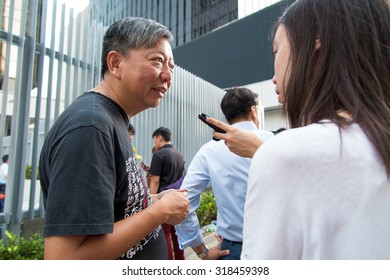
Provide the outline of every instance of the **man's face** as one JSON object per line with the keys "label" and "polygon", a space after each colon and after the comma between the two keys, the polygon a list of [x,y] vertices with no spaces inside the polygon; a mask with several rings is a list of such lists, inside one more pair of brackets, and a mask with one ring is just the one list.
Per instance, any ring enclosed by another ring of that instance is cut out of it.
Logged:
{"label": "man's face", "polygon": [[134,135],[133,132],[128,132],[129,139],[132,144],[133,142]]}
{"label": "man's face", "polygon": [[171,46],[165,38],[161,38],[152,48],[147,48],[131,49],[121,63],[121,95],[120,100],[126,112],[137,113],[151,107],[155,107],[159,105],[161,100],[165,95],[171,85],[174,65],[173,55]]}
{"label": "man's face", "polygon": [[156,136],[154,136],[153,138],[154,148],[155,146],[157,151],[160,147],[161,149],[162,143],[162,136],[160,135]]}

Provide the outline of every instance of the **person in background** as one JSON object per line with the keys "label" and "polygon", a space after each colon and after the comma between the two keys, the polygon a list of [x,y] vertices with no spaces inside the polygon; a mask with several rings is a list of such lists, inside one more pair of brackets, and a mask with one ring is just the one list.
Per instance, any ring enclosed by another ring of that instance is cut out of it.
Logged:
{"label": "person in background", "polygon": [[167,259],[167,249],[165,240],[160,224],[177,224],[183,220],[189,209],[189,202],[184,191],[172,191],[153,195],[153,204],[150,198],[149,188],[143,185],[137,162],[132,151],[128,131],[129,120],[140,112],[158,105],[171,86],[174,64],[171,46],[172,35],[166,27],[152,20],[134,17],[122,19],[112,24],[106,31],[103,39],[101,69],[102,80],[99,85],[78,97],[60,116],[49,131],[42,148],[39,167],[41,185],[46,213],[44,231],[45,259]]}
{"label": "person in background", "polygon": [[[149,172],[151,176],[150,191],[153,194],[157,194],[163,191],[172,190],[175,185],[176,190],[180,188],[180,184],[175,183],[182,180],[184,175],[184,165],[185,163],[182,155],[173,146],[171,142],[171,131],[165,127],[160,127],[154,131],[152,137],[153,137],[154,147],[156,147],[156,151],[153,155]],[[168,258],[171,260],[184,260],[184,251],[179,248],[176,234],[174,226],[169,224],[163,224],[162,226],[164,231],[168,248]]]}
{"label": "person in background", "polygon": [[[243,228],[244,206],[247,188],[248,173],[251,159],[238,156],[228,150],[224,141],[211,141],[202,146],[193,159],[190,165],[181,188],[188,191],[188,197],[191,204],[189,213],[183,222],[175,226],[181,249],[191,246],[200,258],[205,259],[240,260],[243,237],[242,232]],[[257,110],[259,103],[257,94],[246,88],[234,88],[227,91],[220,104],[222,110],[228,123],[236,127],[256,133],[261,139],[266,140],[273,137],[273,133],[267,131],[259,130],[259,119]],[[201,195],[211,183],[217,207],[217,234],[221,239],[221,243],[210,249],[206,245],[202,236],[198,219],[195,212],[199,206]]]}
{"label": "person in background", "polygon": [[140,172],[142,175],[146,184],[149,186],[147,183],[147,177],[149,169],[149,166],[146,165],[142,156],[138,154],[137,153],[135,146],[133,145],[133,141],[135,134],[135,130],[134,126],[130,123],[129,124],[128,133],[131,144],[131,148],[137,161],[138,165],[140,169]]}
{"label": "person in background", "polygon": [[6,187],[8,176],[8,170],[9,156],[8,154],[4,154],[2,158],[2,163],[0,167],[0,213],[4,212],[4,205],[5,197]]}
{"label": "person in background", "polygon": [[390,153],[390,2],[383,0],[300,0],[293,3],[283,14],[276,24],[273,35],[273,49],[275,56],[275,73],[273,80],[278,98],[289,120],[291,128],[263,144],[261,140],[231,126],[210,118],[206,120],[225,130],[226,134],[214,133],[215,137],[224,139],[231,150],[253,158],[249,173],[247,200],[245,205],[243,259],[390,259]]}

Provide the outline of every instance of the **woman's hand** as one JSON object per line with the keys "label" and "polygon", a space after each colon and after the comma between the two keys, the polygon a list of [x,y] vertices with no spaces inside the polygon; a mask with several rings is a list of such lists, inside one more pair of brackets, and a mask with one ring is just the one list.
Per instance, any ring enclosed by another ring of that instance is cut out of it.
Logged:
{"label": "woman's hand", "polygon": [[207,122],[215,125],[226,131],[226,133],[222,133],[214,132],[213,135],[216,138],[224,140],[226,144],[230,151],[240,156],[252,158],[258,148],[262,145],[263,141],[257,134],[252,131],[246,130],[241,129],[227,124],[210,117],[206,119]]}

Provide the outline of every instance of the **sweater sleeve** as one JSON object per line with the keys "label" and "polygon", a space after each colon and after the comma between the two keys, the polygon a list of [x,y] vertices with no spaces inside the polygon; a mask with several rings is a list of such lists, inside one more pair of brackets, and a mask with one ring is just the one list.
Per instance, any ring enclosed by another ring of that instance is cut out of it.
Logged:
{"label": "sweater sleeve", "polygon": [[244,224],[244,240],[241,259],[297,259],[301,258],[301,250],[302,246],[301,233],[301,220],[298,209],[296,197],[294,190],[295,181],[300,179],[295,176],[292,166],[297,166],[288,159],[292,151],[288,153],[284,153],[283,148],[271,141],[264,144],[257,152],[253,158],[249,173],[247,197],[246,198]]}

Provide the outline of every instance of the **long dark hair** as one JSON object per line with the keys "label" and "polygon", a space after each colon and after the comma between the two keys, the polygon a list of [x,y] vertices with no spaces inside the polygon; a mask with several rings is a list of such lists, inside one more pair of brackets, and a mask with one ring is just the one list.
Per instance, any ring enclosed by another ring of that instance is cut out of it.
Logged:
{"label": "long dark hair", "polygon": [[[299,127],[325,119],[333,120],[341,129],[348,126],[351,122],[337,113],[341,111],[347,112],[352,116],[352,121],[359,124],[375,147],[382,158],[389,175],[390,172],[390,5],[388,0],[298,0],[287,9],[278,22],[274,30],[282,23],[286,29],[287,35],[291,46],[290,67],[291,76],[285,90],[285,98],[284,111],[289,120],[291,127]],[[320,48],[316,47],[316,40],[320,42]]]}

